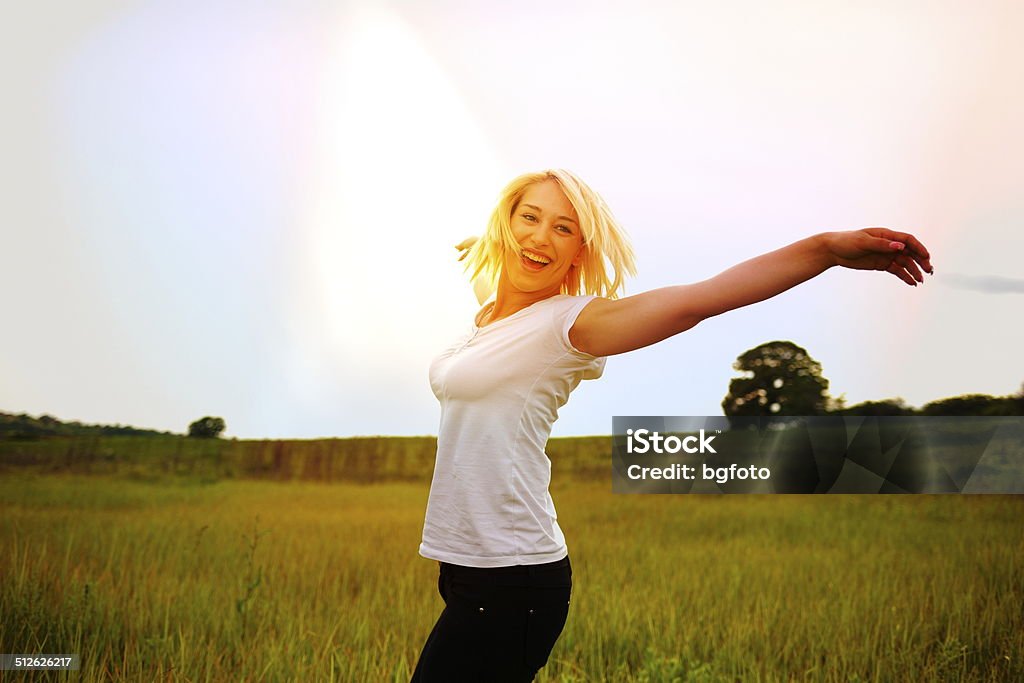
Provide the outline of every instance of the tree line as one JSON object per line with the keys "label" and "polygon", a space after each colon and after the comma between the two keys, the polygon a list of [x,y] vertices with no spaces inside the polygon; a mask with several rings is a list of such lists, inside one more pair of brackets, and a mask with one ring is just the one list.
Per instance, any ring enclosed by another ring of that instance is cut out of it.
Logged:
{"label": "tree line", "polygon": [[126,425],[100,425],[84,424],[78,421],[65,422],[46,414],[36,418],[24,413],[16,414],[0,412],[0,439],[32,439],[44,436],[171,436],[173,432],[138,428]]}
{"label": "tree line", "polygon": [[986,394],[971,394],[934,400],[918,408],[911,407],[900,397],[869,401],[847,406],[843,398],[833,398],[829,393],[830,381],[822,375],[822,366],[803,348],[790,341],[770,341],[742,353],[732,365],[742,375],[731,380],[728,392],[721,404],[724,414],[728,416],[801,416],[824,415],[890,416],[916,415],[937,416],[1024,416],[1024,383],[1017,394],[1006,396],[994,396]]}

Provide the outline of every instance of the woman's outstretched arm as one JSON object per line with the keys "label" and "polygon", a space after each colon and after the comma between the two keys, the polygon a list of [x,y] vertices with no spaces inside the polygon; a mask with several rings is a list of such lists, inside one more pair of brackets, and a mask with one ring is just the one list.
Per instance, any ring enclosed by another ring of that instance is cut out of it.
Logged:
{"label": "woman's outstretched arm", "polygon": [[868,228],[854,231],[821,233],[741,263],[705,281],[653,290],[618,300],[596,299],[585,307],[570,330],[570,340],[577,349],[598,356],[612,355],[631,351],[663,340],[690,328],[707,318],[770,298],[820,274],[835,264],[855,269],[888,271],[911,286],[924,281],[922,271],[933,272],[928,251],[913,235],[884,228]]}

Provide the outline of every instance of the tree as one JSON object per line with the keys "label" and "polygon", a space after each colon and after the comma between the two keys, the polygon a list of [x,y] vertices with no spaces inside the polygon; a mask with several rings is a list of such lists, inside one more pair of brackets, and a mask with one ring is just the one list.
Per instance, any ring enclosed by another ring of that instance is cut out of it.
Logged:
{"label": "tree", "polygon": [[827,393],[829,381],[821,375],[821,366],[802,348],[789,341],[772,341],[749,350],[739,356],[732,367],[743,375],[731,380],[728,393],[721,404],[726,416],[805,416],[826,414],[830,399]]}
{"label": "tree", "polygon": [[936,400],[925,404],[920,411],[924,414],[931,416],[1007,416],[1020,415],[1022,406],[1020,399],[1014,396],[999,397],[985,394],[969,394],[960,396]]}
{"label": "tree", "polygon": [[207,416],[195,421],[189,425],[189,436],[200,438],[218,438],[226,427],[225,422],[222,418]]}
{"label": "tree", "polygon": [[837,414],[855,416],[898,416],[913,415],[917,412],[900,397],[878,401],[867,401],[851,406],[832,411]]}

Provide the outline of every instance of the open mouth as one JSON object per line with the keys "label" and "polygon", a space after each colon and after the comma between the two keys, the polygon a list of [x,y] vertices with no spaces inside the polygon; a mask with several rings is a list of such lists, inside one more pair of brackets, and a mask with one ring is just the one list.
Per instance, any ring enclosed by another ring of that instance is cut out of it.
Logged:
{"label": "open mouth", "polygon": [[526,250],[522,250],[520,258],[524,266],[525,267],[530,270],[538,271],[542,269],[547,265],[551,263],[551,259],[545,256],[540,255]]}

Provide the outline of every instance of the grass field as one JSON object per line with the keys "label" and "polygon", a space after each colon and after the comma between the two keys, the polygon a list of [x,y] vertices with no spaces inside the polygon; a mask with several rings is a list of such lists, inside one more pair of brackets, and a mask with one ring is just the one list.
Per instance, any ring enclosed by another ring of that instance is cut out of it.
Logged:
{"label": "grass field", "polygon": [[[775,681],[1024,680],[1024,497],[938,496],[627,496],[610,494],[608,483],[560,479],[552,491],[569,544],[575,584],[568,625],[537,681]],[[230,480],[207,484],[135,481],[94,476],[8,474],[0,480],[0,652],[80,653],[83,669],[72,674],[6,672],[3,680],[160,681],[406,681],[442,603],[436,591],[437,564],[416,556],[428,486],[413,483],[329,484]]]}

